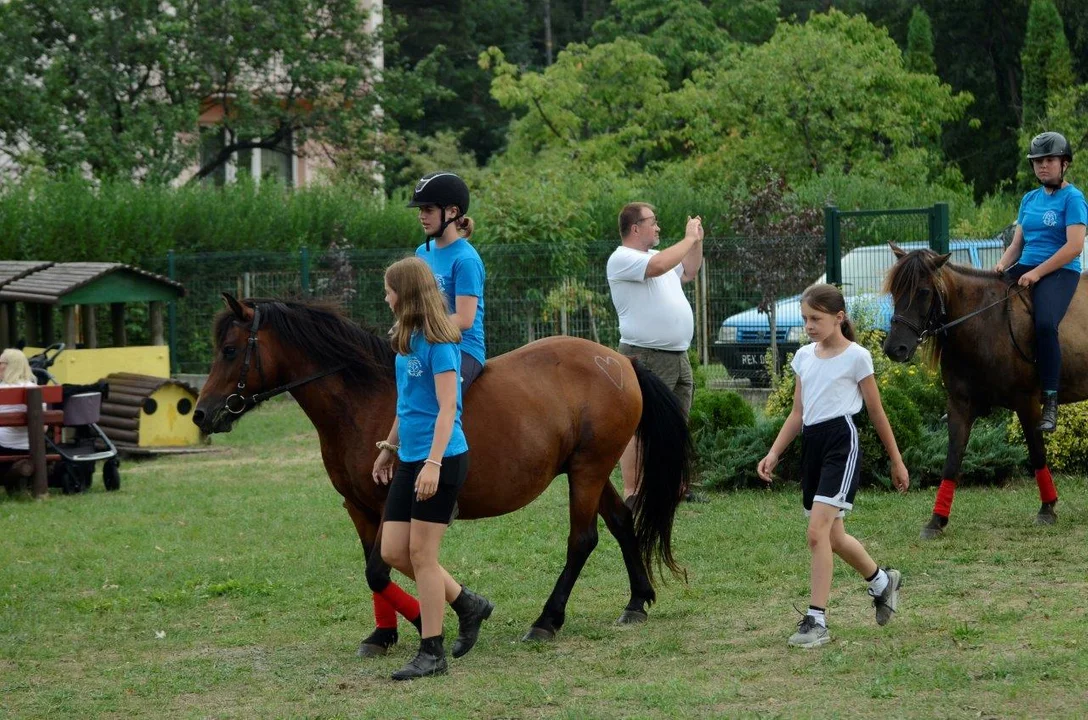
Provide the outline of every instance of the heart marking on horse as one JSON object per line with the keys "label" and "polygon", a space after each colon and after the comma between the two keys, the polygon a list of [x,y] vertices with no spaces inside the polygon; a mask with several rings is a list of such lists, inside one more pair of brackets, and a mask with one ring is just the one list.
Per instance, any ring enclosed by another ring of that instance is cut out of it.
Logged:
{"label": "heart marking on horse", "polygon": [[621,365],[615,358],[609,357],[595,356],[595,362],[598,367],[618,389],[623,390],[623,370]]}

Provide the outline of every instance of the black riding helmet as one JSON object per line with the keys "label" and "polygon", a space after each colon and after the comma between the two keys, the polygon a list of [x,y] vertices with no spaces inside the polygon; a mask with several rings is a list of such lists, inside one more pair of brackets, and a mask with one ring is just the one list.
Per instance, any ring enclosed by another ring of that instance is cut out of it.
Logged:
{"label": "black riding helmet", "polygon": [[426,175],[419,180],[415,187],[407,207],[411,208],[427,205],[434,205],[442,209],[442,222],[437,232],[428,237],[427,248],[429,250],[430,239],[440,237],[448,225],[456,220],[457,216],[447,219],[445,209],[450,206],[458,206],[461,218],[468,212],[470,198],[469,189],[463,180],[454,173],[441,171]]}
{"label": "black riding helmet", "polygon": [[[1073,151],[1069,142],[1062,134],[1051,131],[1046,131],[1035,136],[1030,143],[1027,159],[1031,161],[1039,158],[1050,157],[1066,158],[1071,165],[1073,159]],[[1063,168],[1058,183],[1043,183],[1045,187],[1060,188],[1064,179],[1065,168]]]}

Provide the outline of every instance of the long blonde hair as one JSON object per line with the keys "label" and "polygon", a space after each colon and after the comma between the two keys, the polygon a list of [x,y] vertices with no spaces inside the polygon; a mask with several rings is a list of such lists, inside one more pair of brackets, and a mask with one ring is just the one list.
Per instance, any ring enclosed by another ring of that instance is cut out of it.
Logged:
{"label": "long blonde hair", "polygon": [[21,350],[14,348],[9,348],[0,353],[0,361],[6,363],[0,382],[8,384],[18,384],[33,381],[34,377],[25,354]]}
{"label": "long blonde hair", "polygon": [[429,343],[460,343],[461,333],[450,317],[445,298],[439,289],[432,270],[422,259],[413,256],[395,262],[385,271],[385,283],[398,296],[393,310],[397,321],[390,331],[391,345],[398,354],[405,355],[410,354],[410,340],[414,332],[421,331]]}

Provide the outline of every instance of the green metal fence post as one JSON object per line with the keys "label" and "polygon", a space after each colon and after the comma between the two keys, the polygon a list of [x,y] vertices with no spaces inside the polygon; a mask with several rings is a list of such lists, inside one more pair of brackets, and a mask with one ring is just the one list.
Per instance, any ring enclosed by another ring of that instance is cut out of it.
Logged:
{"label": "green metal fence post", "polygon": [[[170,362],[170,370],[172,375],[178,373],[177,323],[176,300],[170,300],[168,306],[168,321],[169,325],[168,336],[168,346]],[[176,281],[176,275],[175,254],[173,250],[168,250],[167,259],[168,278],[172,280]]]}
{"label": "green metal fence post", "polygon": [[307,298],[310,294],[310,256],[307,248],[303,247],[300,251],[301,269],[300,282],[302,295]]}
{"label": "green metal fence post", "polygon": [[827,283],[841,285],[842,281],[841,274],[841,229],[839,212],[835,206],[825,206],[824,210],[826,257],[825,270]]}
{"label": "green metal fence post", "polygon": [[940,254],[945,254],[949,252],[949,241],[950,237],[949,222],[949,207],[947,203],[936,203],[930,208],[929,217],[929,245],[932,250]]}

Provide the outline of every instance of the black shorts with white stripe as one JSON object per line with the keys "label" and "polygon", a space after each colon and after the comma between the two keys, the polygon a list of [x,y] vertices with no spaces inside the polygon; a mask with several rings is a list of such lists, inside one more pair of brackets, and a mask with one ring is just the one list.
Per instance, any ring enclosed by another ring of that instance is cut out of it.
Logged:
{"label": "black shorts with white stripe", "polygon": [[802,460],[801,464],[803,500],[806,515],[810,513],[814,502],[829,505],[840,509],[839,517],[852,507],[859,480],[861,457],[858,432],[850,416],[843,416],[802,427]]}

